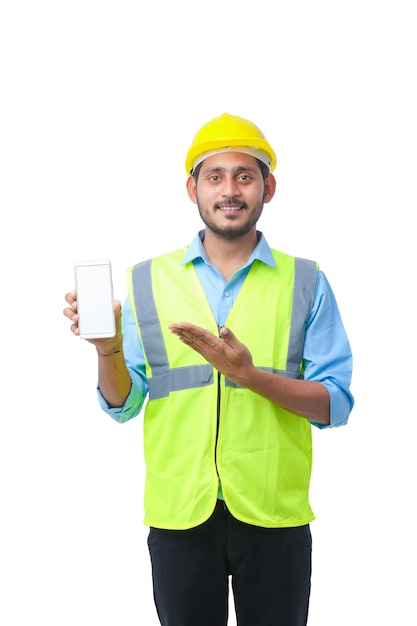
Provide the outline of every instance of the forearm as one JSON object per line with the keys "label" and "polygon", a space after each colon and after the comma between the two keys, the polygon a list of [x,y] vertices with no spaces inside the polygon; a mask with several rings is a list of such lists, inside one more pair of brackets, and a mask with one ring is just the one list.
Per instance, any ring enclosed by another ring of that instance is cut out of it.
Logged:
{"label": "forearm", "polygon": [[245,345],[239,342],[231,330],[223,326],[218,337],[205,329],[189,323],[170,324],[170,330],[178,336],[180,340],[200,354],[228,379],[240,386],[251,390],[290,412],[317,423],[325,425],[330,425],[330,396],[325,386],[318,382],[299,379],[292,379],[256,368],[253,363],[251,355]]}
{"label": "forearm", "polygon": [[325,386],[318,382],[298,379],[292,379],[253,367],[248,375],[239,382],[235,381],[242,386],[248,388],[274,403],[295,414],[314,422],[326,425],[330,425],[330,399],[329,394]]}
{"label": "forearm", "polygon": [[114,408],[123,406],[129,394],[131,387],[131,380],[129,372],[126,366],[122,346],[120,350],[111,354],[103,355],[98,352],[98,383],[100,391],[106,401],[110,407]]}

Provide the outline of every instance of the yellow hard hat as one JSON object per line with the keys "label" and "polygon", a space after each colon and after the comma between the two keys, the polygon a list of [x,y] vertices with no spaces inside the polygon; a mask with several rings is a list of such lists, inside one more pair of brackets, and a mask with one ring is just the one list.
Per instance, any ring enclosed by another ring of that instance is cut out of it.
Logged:
{"label": "yellow hard hat", "polygon": [[205,158],[222,150],[233,149],[253,155],[268,165],[270,172],[274,170],[277,160],[275,153],[259,128],[251,122],[240,117],[231,115],[227,113],[223,114],[202,126],[195,136],[186,156],[186,167],[187,175],[191,174],[194,168]]}

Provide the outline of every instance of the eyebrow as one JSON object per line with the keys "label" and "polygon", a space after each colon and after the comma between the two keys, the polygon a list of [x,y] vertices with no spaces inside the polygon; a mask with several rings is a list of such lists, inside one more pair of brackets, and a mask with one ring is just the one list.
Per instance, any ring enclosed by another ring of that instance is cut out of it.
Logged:
{"label": "eyebrow", "polygon": [[257,168],[256,167],[248,166],[237,166],[233,168],[227,168],[219,166],[214,166],[202,172],[204,174],[218,172],[225,172],[229,171],[233,173],[240,173],[245,171],[250,172],[256,172]]}

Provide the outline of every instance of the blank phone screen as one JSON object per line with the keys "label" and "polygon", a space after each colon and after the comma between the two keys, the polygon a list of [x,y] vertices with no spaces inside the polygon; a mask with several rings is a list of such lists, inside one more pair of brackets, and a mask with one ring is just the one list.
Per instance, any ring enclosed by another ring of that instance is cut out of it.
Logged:
{"label": "blank phone screen", "polygon": [[113,294],[111,266],[109,261],[90,261],[88,262],[75,264],[76,290],[78,313],[78,323],[81,337],[90,338],[111,337],[115,335],[115,323],[113,305]]}

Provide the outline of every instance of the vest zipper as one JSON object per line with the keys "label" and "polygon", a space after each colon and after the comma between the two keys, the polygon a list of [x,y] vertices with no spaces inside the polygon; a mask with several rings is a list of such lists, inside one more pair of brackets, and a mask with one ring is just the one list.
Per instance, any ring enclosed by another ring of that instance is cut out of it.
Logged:
{"label": "vest zipper", "polygon": [[[221,483],[217,464],[217,448],[219,435],[220,423],[220,416],[221,394],[221,374],[218,370],[217,373],[217,418],[216,430],[215,447],[215,459],[216,471],[219,478],[219,482]],[[223,326],[218,326],[218,332],[220,337],[220,330]]]}

